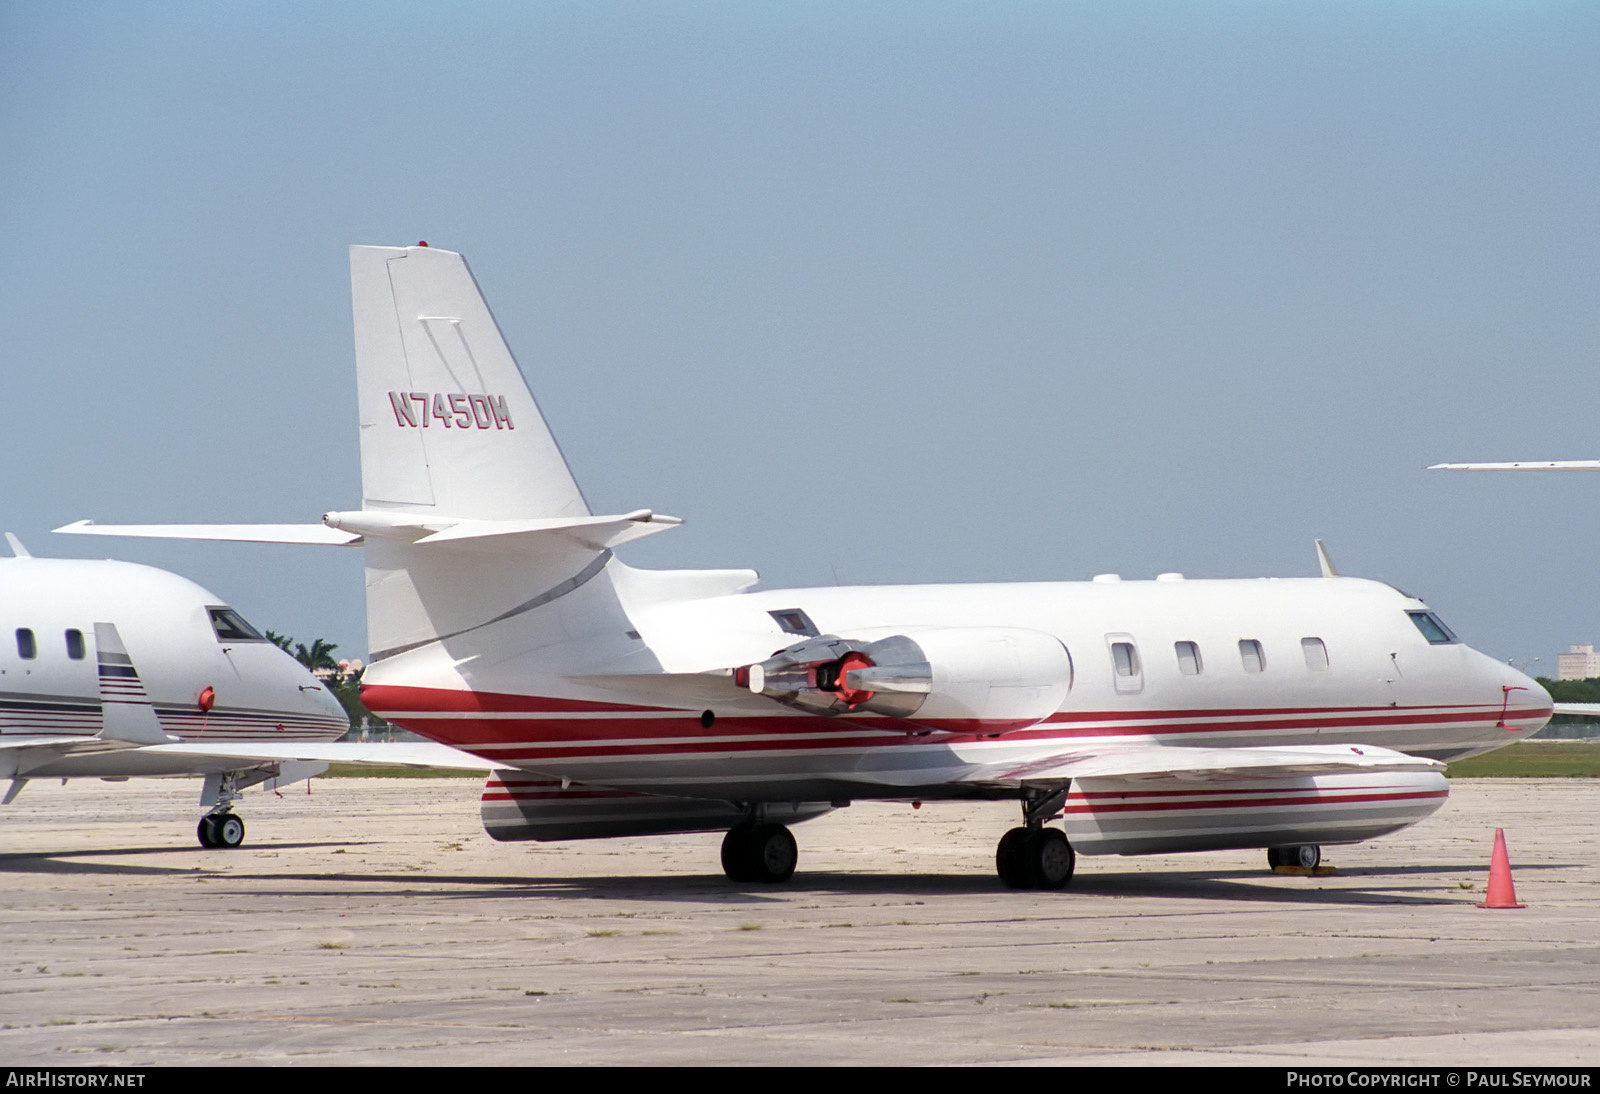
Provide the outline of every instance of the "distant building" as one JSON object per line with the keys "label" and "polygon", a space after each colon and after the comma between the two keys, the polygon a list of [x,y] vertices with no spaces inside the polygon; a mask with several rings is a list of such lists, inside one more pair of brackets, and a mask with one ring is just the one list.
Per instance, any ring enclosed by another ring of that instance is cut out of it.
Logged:
{"label": "distant building", "polygon": [[1600,677],[1600,654],[1596,653],[1592,644],[1571,645],[1569,652],[1558,655],[1558,680],[1576,680]]}

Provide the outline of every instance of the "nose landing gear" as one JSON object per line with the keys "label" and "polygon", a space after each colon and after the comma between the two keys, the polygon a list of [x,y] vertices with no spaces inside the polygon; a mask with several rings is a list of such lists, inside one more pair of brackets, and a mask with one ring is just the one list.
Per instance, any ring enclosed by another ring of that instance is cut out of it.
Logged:
{"label": "nose landing gear", "polygon": [[245,836],[245,827],[242,819],[231,811],[232,803],[240,797],[240,771],[232,771],[208,776],[202,794],[201,804],[213,806],[211,811],[199,820],[197,836],[201,846],[208,848],[234,848],[241,845]]}
{"label": "nose landing gear", "polygon": [[198,839],[202,846],[209,848],[234,848],[242,844],[245,834],[245,827],[242,818],[231,812],[210,814],[200,819],[197,830]]}

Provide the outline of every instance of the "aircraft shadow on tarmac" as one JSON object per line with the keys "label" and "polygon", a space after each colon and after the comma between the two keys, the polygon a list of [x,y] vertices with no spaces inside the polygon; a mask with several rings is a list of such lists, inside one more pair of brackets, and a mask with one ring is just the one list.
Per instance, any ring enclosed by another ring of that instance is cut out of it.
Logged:
{"label": "aircraft shadow on tarmac", "polygon": [[[249,871],[250,859],[239,853],[157,847],[0,853],[0,874],[31,874],[176,877],[208,874],[260,895],[314,896],[304,883],[334,884],[369,893],[381,885],[407,895],[469,900],[517,896],[704,903],[708,900],[755,904],[790,902],[798,895],[965,897],[1003,894],[1033,910],[1046,902],[1066,908],[1074,897],[1137,896],[1145,898],[1320,905],[1384,904],[1433,905],[1474,902],[1478,890],[1414,891],[1413,885],[1441,875],[1459,877],[1466,868],[1460,865],[1420,865],[1349,868],[1328,879],[1275,877],[1262,870],[1084,872],[1060,891],[1009,893],[989,874],[798,872],[790,883],[778,888],[733,884],[720,874],[617,875],[604,877],[431,874],[424,870],[399,873],[387,866],[365,871]],[[172,866],[114,861],[157,854],[177,856]],[[1577,864],[1549,863],[1519,866],[1520,873],[1566,869]],[[359,844],[272,844],[273,851]]]}

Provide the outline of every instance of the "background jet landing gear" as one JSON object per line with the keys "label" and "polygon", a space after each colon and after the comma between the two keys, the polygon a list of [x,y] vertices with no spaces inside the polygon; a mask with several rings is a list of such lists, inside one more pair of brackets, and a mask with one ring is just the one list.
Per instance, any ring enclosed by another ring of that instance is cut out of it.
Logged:
{"label": "background jet landing gear", "polygon": [[200,820],[197,829],[197,837],[202,846],[208,848],[233,848],[242,844],[245,834],[244,821],[230,811],[232,803],[240,797],[240,771],[232,771],[207,776],[202,791],[201,806],[211,806],[211,811]]}
{"label": "background jet landing gear", "polygon": [[1058,812],[1066,797],[1067,787],[1025,797],[1022,802],[1025,825],[1009,830],[999,842],[996,855],[997,874],[1007,887],[1015,889],[1059,889],[1070,883],[1075,867],[1075,854],[1064,832],[1059,829],[1045,827],[1045,822]]}
{"label": "background jet landing gear", "polygon": [[794,873],[798,859],[797,843],[787,828],[778,823],[746,821],[730,829],[724,838],[721,849],[721,861],[725,873],[730,880],[742,883],[776,883],[787,881]]}
{"label": "background jet landing gear", "polygon": [[241,818],[231,812],[212,813],[201,818],[197,830],[198,840],[204,848],[233,848],[242,844],[245,834],[245,826]]}
{"label": "background jet landing gear", "polygon": [[1291,867],[1315,871],[1320,864],[1321,858],[1320,847],[1316,845],[1295,845],[1267,849],[1268,866],[1276,871],[1280,867]]}

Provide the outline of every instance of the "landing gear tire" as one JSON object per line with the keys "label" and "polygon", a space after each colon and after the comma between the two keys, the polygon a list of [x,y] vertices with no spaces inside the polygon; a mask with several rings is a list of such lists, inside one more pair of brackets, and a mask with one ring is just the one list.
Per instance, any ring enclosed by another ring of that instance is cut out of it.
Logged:
{"label": "landing gear tire", "polygon": [[1035,833],[1030,849],[1028,865],[1033,875],[1035,889],[1061,889],[1069,883],[1075,870],[1075,854],[1064,832],[1053,828],[1044,828]]}
{"label": "landing gear tire", "polygon": [[241,817],[231,813],[225,813],[214,818],[214,832],[217,846],[224,848],[234,848],[241,845],[245,837],[245,827]]}
{"label": "landing gear tire", "polygon": [[1053,828],[1030,829],[1019,826],[1007,832],[997,846],[996,861],[997,874],[1006,886],[1015,889],[1059,889],[1070,883],[1075,867],[1075,854],[1063,831]]}
{"label": "landing gear tire", "polygon": [[780,883],[792,877],[798,863],[798,848],[793,836],[785,826],[773,823],[741,824],[729,830],[722,843],[721,860],[724,871],[730,880],[743,883]]}
{"label": "landing gear tire", "polygon": [[1008,888],[1025,889],[1032,887],[1031,876],[1027,866],[1027,846],[1030,841],[1030,830],[1024,827],[1017,827],[1008,831],[999,841],[996,854],[996,869],[1001,880]]}
{"label": "landing gear tire", "polygon": [[1320,865],[1321,859],[1320,845],[1294,845],[1268,849],[1267,855],[1269,867],[1276,869],[1281,866],[1314,870]]}
{"label": "landing gear tire", "polygon": [[197,830],[197,836],[202,846],[210,848],[234,848],[241,845],[245,836],[245,826],[241,818],[231,812],[205,816],[200,820]]}

